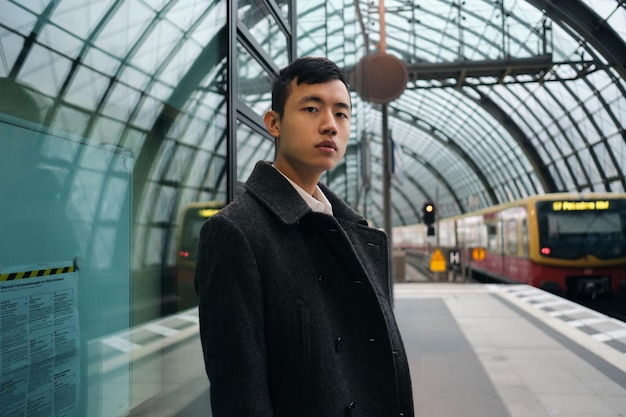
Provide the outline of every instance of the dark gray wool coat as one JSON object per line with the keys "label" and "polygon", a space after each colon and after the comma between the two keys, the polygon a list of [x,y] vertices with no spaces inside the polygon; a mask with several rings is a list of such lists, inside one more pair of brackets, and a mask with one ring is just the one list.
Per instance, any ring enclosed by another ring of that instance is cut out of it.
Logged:
{"label": "dark gray wool coat", "polygon": [[300,416],[323,417],[370,417],[413,416],[412,392],[407,359],[390,303],[388,240],[384,232],[368,227],[364,219],[324,186],[319,186],[332,204],[334,216],[314,213],[283,176],[266,162],[258,162],[246,185],[246,191],[232,203],[205,223],[201,231],[195,282],[199,298],[200,331],[206,368],[211,384],[211,401],[214,417],[291,417]]}

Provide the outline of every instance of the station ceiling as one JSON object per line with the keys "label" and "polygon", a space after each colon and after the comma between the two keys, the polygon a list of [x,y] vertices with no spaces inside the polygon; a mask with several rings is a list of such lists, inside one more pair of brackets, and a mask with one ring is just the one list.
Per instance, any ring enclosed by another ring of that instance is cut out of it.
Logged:
{"label": "station ceiling", "polygon": [[[622,192],[626,191],[626,2],[610,0],[465,0],[385,0],[383,14],[379,3],[360,0],[296,1],[297,55],[324,55],[335,61],[349,74],[364,56],[385,52],[405,62],[408,78],[403,94],[387,104],[388,126],[394,149],[394,174],[391,184],[391,218],[393,225],[421,223],[421,207],[425,201],[435,201],[443,218],[538,193],[565,191],[599,191]],[[183,205],[192,201],[225,198],[221,183],[226,162],[224,89],[226,1],[184,0],[20,1],[0,0],[0,76],[37,92],[45,125],[128,150],[138,157],[138,166],[147,173],[136,208],[144,234],[134,239],[158,235],[175,221]],[[382,126],[381,104],[360,100],[355,90],[355,125],[346,161],[322,179],[380,227],[383,221]],[[278,22],[287,22],[291,17],[286,0],[240,0],[237,15],[262,53],[272,58],[277,69],[287,64],[281,26],[266,18],[265,10],[279,11]],[[259,68],[240,54],[241,98],[258,120],[269,106],[268,83],[259,82]],[[242,181],[256,159],[272,159],[273,143],[260,141],[257,133],[240,128],[237,138]],[[175,115],[158,142],[153,138],[160,116],[174,108]],[[144,263],[164,255],[167,243],[153,251],[145,250]],[[202,62],[215,62],[197,74]],[[63,155],[69,162],[80,155]]]}
{"label": "station ceiling", "polygon": [[[622,192],[625,187],[626,150],[624,124],[626,120],[626,16],[625,3],[617,1],[453,1],[434,0],[394,1],[386,0],[382,35],[379,2],[356,1],[358,13],[351,6],[325,11],[326,15],[355,18],[361,31],[354,36],[365,37],[371,54],[379,52],[381,37],[387,52],[402,59],[408,68],[409,81],[403,94],[389,104],[389,126],[400,166],[398,177],[392,181],[392,220],[394,224],[414,224],[424,201],[437,201],[441,216],[450,216],[539,193],[563,191],[599,191]],[[329,18],[327,26],[320,25],[320,6],[300,9],[299,52],[303,55],[314,54],[321,48],[332,58],[351,55],[348,46],[332,33],[346,30]],[[363,129],[372,134],[371,155],[382,155],[380,111],[372,113]],[[372,175],[372,189],[381,194],[381,175]],[[346,59],[344,64],[349,67],[357,63]]]}

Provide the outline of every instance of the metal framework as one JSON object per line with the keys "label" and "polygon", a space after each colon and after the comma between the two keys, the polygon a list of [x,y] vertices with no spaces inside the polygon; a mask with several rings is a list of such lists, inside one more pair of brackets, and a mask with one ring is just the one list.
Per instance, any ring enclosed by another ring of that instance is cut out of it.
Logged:
{"label": "metal framework", "polygon": [[[389,127],[403,172],[391,181],[391,224],[418,224],[423,201],[439,198],[440,216],[454,215],[532,194],[556,191],[626,190],[626,119],[626,42],[617,29],[626,19],[626,3],[543,0],[512,1],[387,0],[384,23],[380,18],[379,3],[354,0],[237,0],[171,0],[157,6],[145,0],[73,3],[2,0],[0,22],[0,76],[23,86],[37,97],[44,111],[43,125],[96,142],[102,142],[131,151],[135,157],[133,180],[136,264],[171,263],[179,212],[186,202],[233,198],[255,159],[272,157],[273,144],[263,129],[261,116],[269,106],[269,83],[275,71],[298,55],[326,55],[350,73],[362,57],[381,50],[381,26],[385,28],[385,50],[405,61],[410,76],[406,91],[388,106]],[[383,224],[382,124],[381,107],[354,96],[354,123],[350,149],[343,163],[323,179],[378,226]],[[68,164],[80,164],[84,154],[63,155]],[[101,199],[112,184],[102,184]]]}

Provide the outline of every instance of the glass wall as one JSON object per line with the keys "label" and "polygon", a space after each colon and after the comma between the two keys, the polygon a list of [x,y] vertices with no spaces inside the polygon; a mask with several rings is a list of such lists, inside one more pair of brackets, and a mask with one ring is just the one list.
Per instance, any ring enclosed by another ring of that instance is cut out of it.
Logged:
{"label": "glass wall", "polygon": [[2,395],[0,415],[137,416],[210,415],[207,392],[208,387],[197,330],[198,323],[193,278],[195,239],[200,224],[239,192],[257,159],[273,159],[273,142],[263,128],[262,114],[269,109],[272,74],[294,58],[294,7],[291,1],[156,1],[130,0],[29,2],[0,0],[0,301],[2,306],[0,360]]}

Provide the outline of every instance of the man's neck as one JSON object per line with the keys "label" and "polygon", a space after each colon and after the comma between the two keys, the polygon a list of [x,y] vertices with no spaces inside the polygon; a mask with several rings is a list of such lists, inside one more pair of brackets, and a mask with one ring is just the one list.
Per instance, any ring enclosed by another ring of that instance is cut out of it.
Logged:
{"label": "man's neck", "polygon": [[310,196],[314,193],[321,176],[321,174],[316,175],[314,174],[304,176],[289,167],[279,163],[274,162],[273,166],[308,193]]}

